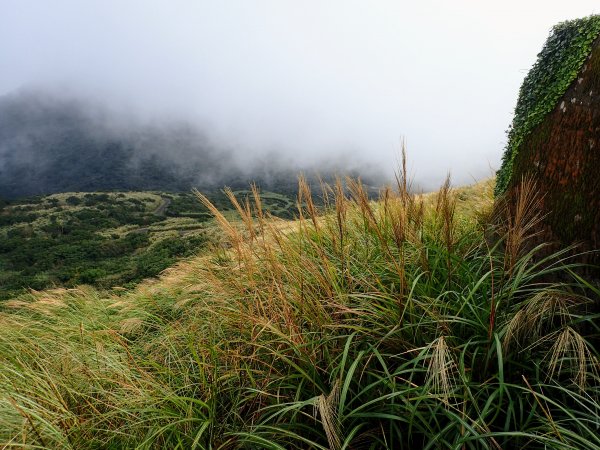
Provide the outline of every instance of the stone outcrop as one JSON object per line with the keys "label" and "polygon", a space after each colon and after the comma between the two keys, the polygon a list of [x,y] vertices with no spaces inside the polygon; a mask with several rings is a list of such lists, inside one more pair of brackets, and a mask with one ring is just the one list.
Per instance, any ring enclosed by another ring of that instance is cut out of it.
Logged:
{"label": "stone outcrop", "polygon": [[528,175],[533,177],[542,196],[542,210],[548,214],[543,223],[545,241],[557,240],[566,244],[581,240],[587,249],[600,249],[600,41],[598,41],[576,80],[563,96],[558,105],[523,142],[513,165],[512,184]]}
{"label": "stone outcrop", "polygon": [[[529,177],[533,179],[541,197],[542,212],[545,216],[538,226],[536,241],[553,243],[548,252],[579,242],[577,253],[600,250],[600,37],[596,36],[592,41],[581,66],[563,94],[559,96],[551,110],[540,118],[528,133],[520,138],[511,155],[505,155],[504,170],[510,170],[510,174],[505,179],[504,193],[510,193],[523,177]],[[600,260],[599,254],[588,253],[577,258],[578,262],[598,264]],[[547,69],[551,77],[555,66]],[[597,278],[600,271],[592,270]],[[543,67],[536,67],[543,74]],[[534,99],[539,102],[544,99]]]}

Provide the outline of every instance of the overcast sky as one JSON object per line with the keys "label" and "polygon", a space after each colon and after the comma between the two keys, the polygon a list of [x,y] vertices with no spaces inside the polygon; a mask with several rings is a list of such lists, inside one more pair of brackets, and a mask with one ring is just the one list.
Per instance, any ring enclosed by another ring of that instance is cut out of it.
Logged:
{"label": "overcast sky", "polygon": [[497,169],[520,85],[546,39],[551,26],[561,21],[600,12],[599,0],[408,1],[400,0],[296,0],[133,1],[121,0],[0,0],[0,95],[33,85],[66,91],[67,95],[85,95],[105,101],[117,110],[130,110],[148,118],[184,118],[201,124],[214,137],[250,156],[273,151],[309,160],[342,152],[392,168],[395,164],[402,136],[406,139],[413,173],[418,180],[440,180],[449,169],[458,184],[492,173],[489,166]]}

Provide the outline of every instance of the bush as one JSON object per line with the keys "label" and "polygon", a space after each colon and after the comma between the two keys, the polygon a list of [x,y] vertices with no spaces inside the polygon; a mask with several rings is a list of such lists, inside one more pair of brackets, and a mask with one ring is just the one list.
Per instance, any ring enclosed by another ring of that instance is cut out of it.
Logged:
{"label": "bush", "polygon": [[73,206],[79,205],[82,202],[80,198],[75,196],[70,196],[66,199],[66,203]]}

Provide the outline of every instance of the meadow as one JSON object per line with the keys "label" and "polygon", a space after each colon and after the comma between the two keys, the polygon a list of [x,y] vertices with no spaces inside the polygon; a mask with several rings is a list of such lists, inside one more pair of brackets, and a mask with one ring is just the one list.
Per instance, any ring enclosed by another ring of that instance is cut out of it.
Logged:
{"label": "meadow", "polygon": [[493,200],[493,179],[467,188],[452,189],[448,179],[436,194],[417,195],[412,192],[404,170],[400,170],[396,185],[382,190],[378,200],[372,202],[358,179],[323,186],[316,195],[301,177],[299,184],[297,219],[289,222],[270,216],[257,188],[241,196],[226,190],[237,219],[200,193],[196,194],[220,228],[224,241],[167,269],[159,277],[117,294],[85,286],[25,293],[0,304],[0,441],[5,448],[340,449],[506,449],[511,448],[600,449],[600,386],[598,355],[598,286],[584,278],[569,257],[573,248],[539,257],[545,246],[529,244],[540,216],[534,183],[524,180],[510,199]]}

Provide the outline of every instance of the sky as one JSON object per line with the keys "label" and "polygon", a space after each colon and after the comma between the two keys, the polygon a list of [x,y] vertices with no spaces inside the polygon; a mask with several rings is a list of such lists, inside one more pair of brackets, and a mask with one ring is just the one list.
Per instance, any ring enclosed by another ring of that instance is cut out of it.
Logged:
{"label": "sky", "polygon": [[233,149],[241,160],[252,160],[274,153],[294,161],[318,161],[337,158],[378,164],[390,175],[397,166],[402,139],[406,141],[410,171],[421,184],[441,182],[448,171],[457,185],[491,175],[499,166],[520,85],[555,23],[600,12],[599,1],[511,0],[498,1],[308,0],[163,0],[0,0],[0,95],[32,87],[47,88],[68,96],[80,96],[104,103],[115,111],[127,111],[146,120],[185,120],[202,127],[211,138]]}

